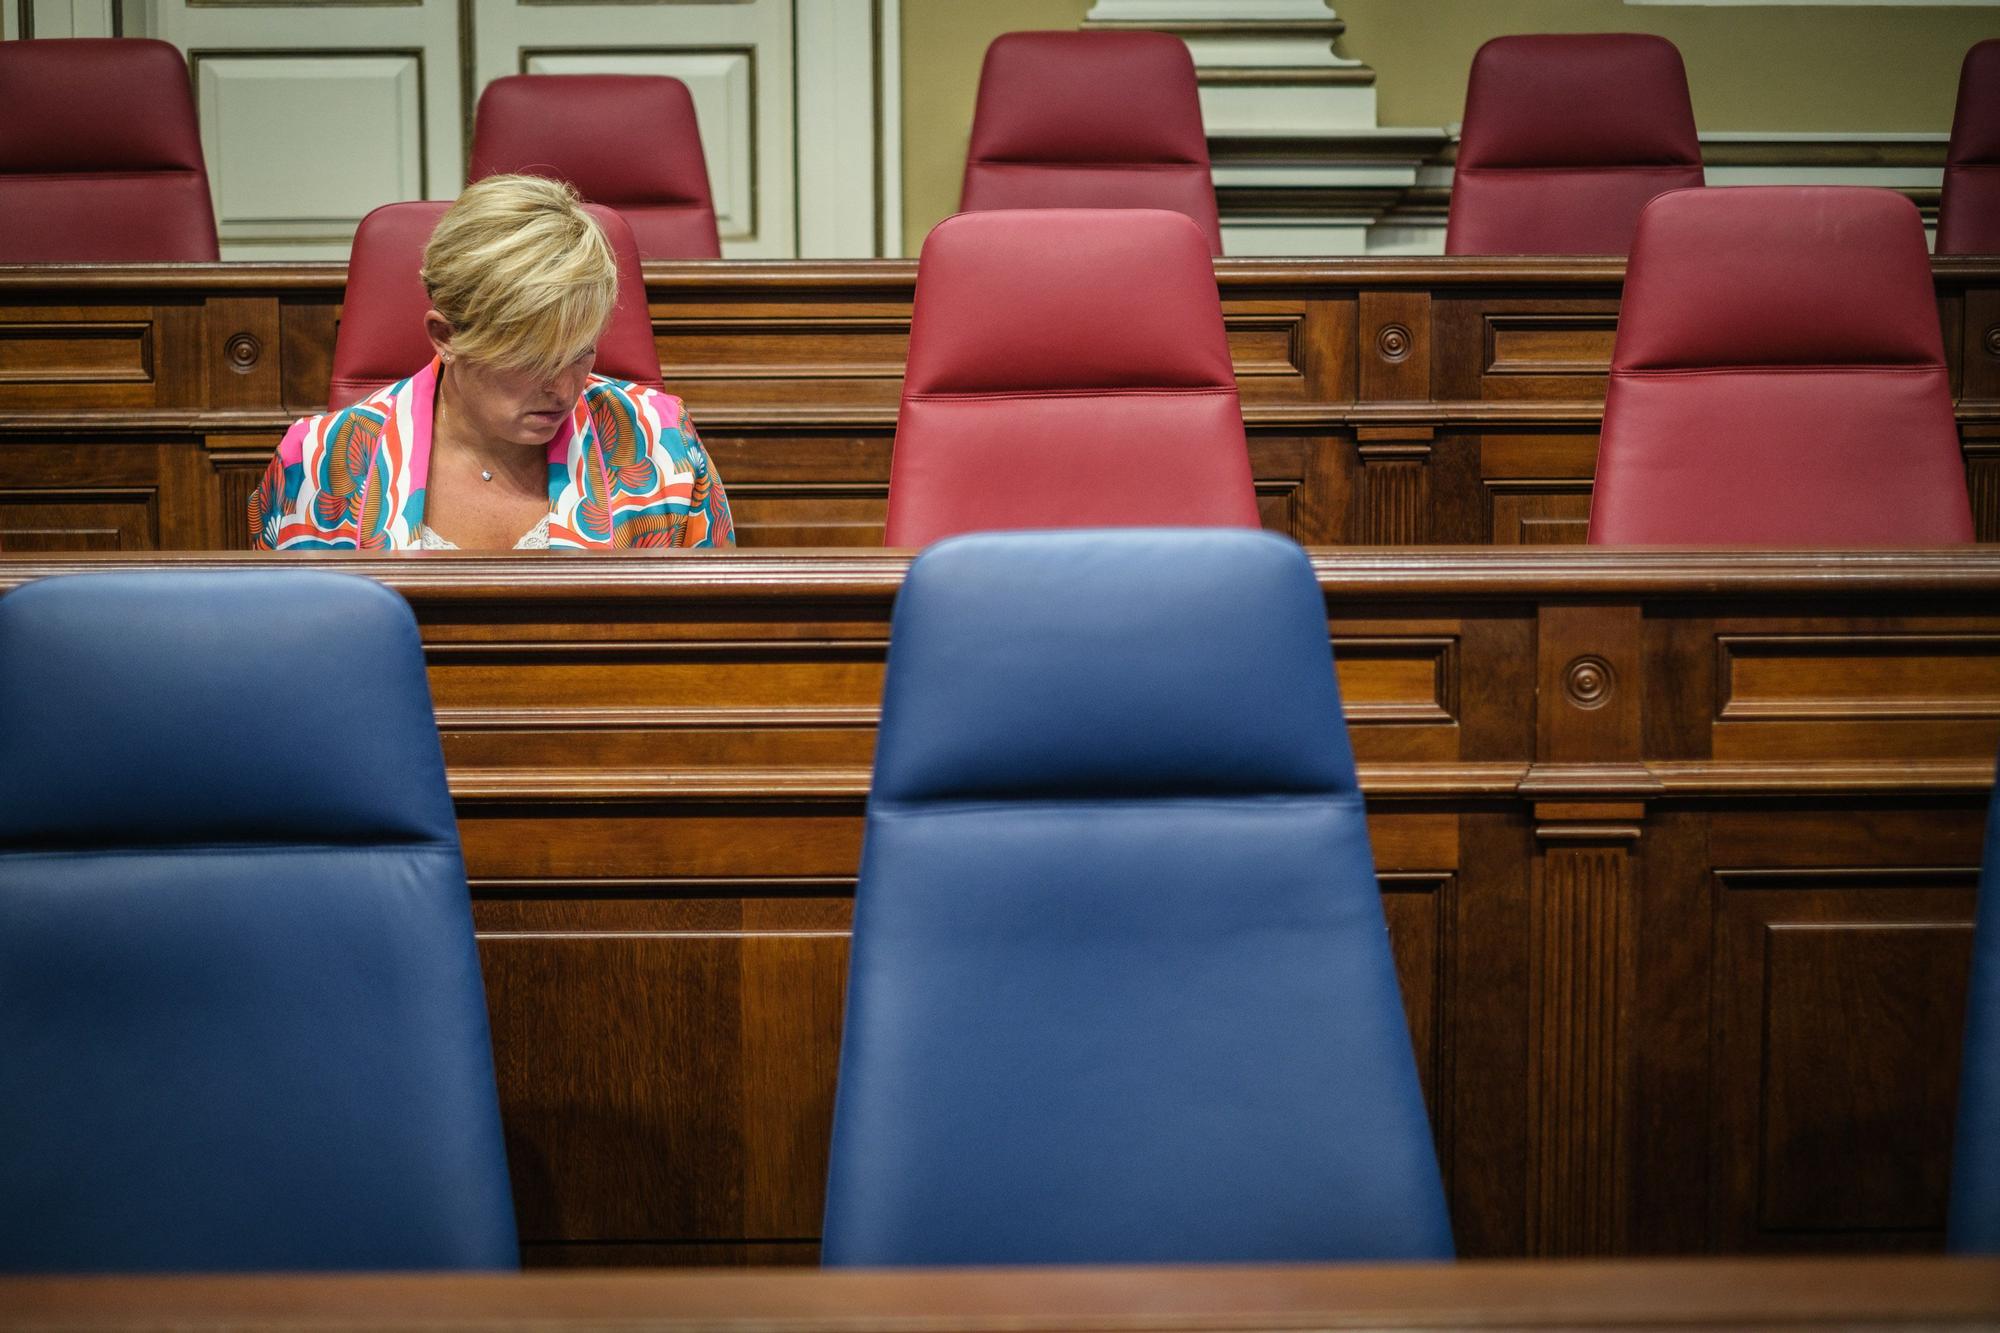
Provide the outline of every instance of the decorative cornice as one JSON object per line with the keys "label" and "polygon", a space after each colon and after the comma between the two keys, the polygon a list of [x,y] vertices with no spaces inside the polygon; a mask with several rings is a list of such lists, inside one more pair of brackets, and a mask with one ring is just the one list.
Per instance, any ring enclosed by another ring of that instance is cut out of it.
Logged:
{"label": "decorative cornice", "polygon": [[1364,65],[1328,67],[1260,66],[1215,67],[1198,71],[1198,83],[1202,86],[1258,86],[1281,87],[1315,86],[1372,87],[1376,80],[1375,71]]}
{"label": "decorative cornice", "polygon": [[[1252,226],[1258,221],[1360,227],[1391,223],[1408,227],[1441,229],[1448,214],[1457,139],[1455,129],[1417,127],[1341,130],[1305,135],[1231,132],[1211,135],[1209,143],[1223,227]],[[1852,173],[1853,183],[1892,188],[1911,200],[1930,222],[1935,220],[1946,150],[1945,136],[1905,134],[1802,135],[1730,132],[1702,135],[1703,162],[1715,184],[1750,184],[1788,172]]]}
{"label": "decorative cornice", "polygon": [[1329,44],[1343,34],[1347,26],[1344,21],[1330,15],[1326,20],[1302,20],[1213,19],[1205,20],[1085,19],[1081,25],[1085,30],[1146,30],[1167,32],[1183,36],[1235,36],[1324,38]]}

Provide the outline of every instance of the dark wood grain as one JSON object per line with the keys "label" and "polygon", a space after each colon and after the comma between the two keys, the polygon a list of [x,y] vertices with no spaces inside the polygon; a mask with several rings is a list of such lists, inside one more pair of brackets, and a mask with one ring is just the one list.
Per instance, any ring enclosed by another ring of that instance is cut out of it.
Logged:
{"label": "dark wood grain", "polygon": [[[1494,548],[1315,551],[1386,912],[1461,1251],[1473,1257],[1938,1246],[1973,884],[2000,730],[2000,549],[1808,552]],[[897,552],[829,551],[543,559],[453,554],[256,559],[217,553],[0,555],[0,585],[80,570],[297,564],[375,577],[408,597],[419,619],[474,897],[522,1235],[531,1263],[801,1262],[816,1252],[848,930],[892,601],[909,561]]]}
{"label": "dark wood grain", "polygon": [[[1622,274],[1618,260],[1456,259],[1221,259],[1215,266],[1264,524],[1311,544],[1570,544],[1583,540]],[[240,549],[247,545],[243,498],[287,424],[324,403],[345,278],[340,264],[0,268],[0,541],[18,549]],[[762,548],[879,545],[914,281],[909,261],[767,261],[648,265],[648,297],[667,383],[685,398],[728,484],[742,544]],[[1978,533],[2000,540],[2000,265],[1945,257],[1934,269]],[[138,470],[131,489],[100,501],[80,495],[101,451]]]}

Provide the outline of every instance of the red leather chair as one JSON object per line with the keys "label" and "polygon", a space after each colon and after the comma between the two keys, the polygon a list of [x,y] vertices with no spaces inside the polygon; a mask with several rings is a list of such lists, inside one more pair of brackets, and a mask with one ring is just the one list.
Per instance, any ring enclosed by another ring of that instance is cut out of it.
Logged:
{"label": "red leather chair", "polygon": [[920,257],[909,355],[892,465],[885,544],[916,548],[952,534],[976,530],[1139,525],[1256,527],[1259,521],[1238,397],[1208,248],[1198,227],[1181,215],[1157,210],[1010,210],[956,215],[932,230]]}
{"label": "red leather chair", "polygon": [[1892,191],[1837,187],[1747,187],[1678,191],[1654,199],[1641,216],[1628,270],[1601,438],[1589,532],[1590,542],[1793,545],[1928,544],[1971,541],[1973,527],[1923,229],[1915,207]]}
{"label": "red leather chair", "polygon": [[716,219],[694,105],[685,85],[670,77],[627,75],[515,75],[492,80],[479,99],[470,157],[469,179],[504,173],[540,174],[568,180],[586,200],[616,209],[630,225],[642,257],[649,260],[715,259],[721,255]]}
{"label": "red leather chair", "polygon": [[0,263],[143,262],[215,262],[219,257],[217,235],[186,63],[169,43],[147,39],[52,39],[0,42],[0,220]]}
{"label": "red leather chair", "polygon": [[1501,36],[1484,44],[1473,60],[1450,204],[1446,248],[1448,254],[1626,254],[1641,207],[1659,192],[1705,183],[1682,59],[1672,43],[1656,36],[1619,34]]}
{"label": "red leather chair", "polygon": [[1021,208],[1159,208],[1184,213],[1201,226],[1213,254],[1221,254],[1220,229],[1193,61],[1180,38],[1155,32],[1022,32],[1001,35],[989,47],[984,58],[960,204],[963,211]]}
{"label": "red leather chair", "polygon": [[1936,249],[1939,254],[2000,254],[2000,38],[1979,42],[1969,50],[1963,62],[1940,205]]}
{"label": "red leather chair", "polygon": [[[422,369],[434,355],[422,323],[430,303],[420,275],[423,250],[449,202],[388,203],[373,210],[360,222],[353,244],[343,307],[334,345],[329,407],[338,410]],[[638,255],[629,227],[610,209],[594,205],[589,209],[603,226],[619,263],[619,300],[596,353],[595,372],[660,388],[662,380]]]}

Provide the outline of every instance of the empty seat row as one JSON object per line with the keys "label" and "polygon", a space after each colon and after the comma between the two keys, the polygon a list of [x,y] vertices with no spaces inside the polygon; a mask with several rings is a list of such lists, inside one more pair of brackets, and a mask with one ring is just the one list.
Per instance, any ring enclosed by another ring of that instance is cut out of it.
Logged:
{"label": "empty seat row", "polygon": [[[856,902],[823,1235],[825,1262],[844,1265],[1449,1258],[1449,1220],[1394,972],[1316,576],[1298,547],[1267,533],[1132,530],[982,535],[939,544],[912,563],[894,617]],[[0,1270],[505,1268],[518,1261],[506,1162],[467,890],[414,618],[390,591],[347,575],[270,571],[83,575],[32,584],[0,599]],[[1951,1245],[2000,1251],[2000,811],[1987,847],[1953,1185]],[[274,737],[325,740],[325,762]]]}
{"label": "empty seat row", "polygon": [[[1635,34],[1547,34],[1498,37],[1481,46],[1472,63],[1454,172],[1445,246],[1447,254],[1627,254],[1642,206],[1659,193],[1706,183],[1684,64],[1677,48],[1663,37]],[[983,66],[960,205],[962,211],[1017,207],[1155,207],[1185,213],[1201,228],[1218,256],[1222,244],[1194,65],[1183,42],[1165,33],[1033,33],[1006,34],[992,42]],[[1937,237],[1939,253],[2000,253],[2000,116],[2000,38],[1975,45],[1963,62]]]}
{"label": "empty seat row", "polygon": [[[1315,577],[1299,548],[1265,533],[1152,533],[971,538],[919,560],[897,611],[861,884],[826,1219],[826,1259],[845,1264],[1449,1257],[1450,1226],[1388,945]],[[187,575],[89,575],[32,584],[0,599],[0,1270],[503,1268],[516,1263],[514,1223],[468,897],[414,617],[393,593],[358,578],[299,570]],[[337,754],[321,765],[279,737],[323,737]],[[1289,1036],[1304,1026],[1320,1035],[1306,1059]]]}
{"label": "empty seat row", "polygon": [[[1912,204],[1892,192],[1833,186],[1683,190],[1658,197],[1642,213],[1614,353],[1589,530],[1592,543],[1833,545],[1967,543],[1975,534],[1921,223]],[[886,543],[912,547],[973,530],[1162,523],[1255,526],[1258,516],[1242,421],[1212,273],[1193,228],[1167,214],[1020,211],[962,214],[935,229],[920,260],[910,355],[892,463]]]}
{"label": "empty seat row", "polygon": [[[207,176],[185,61],[176,47],[158,40],[65,38],[0,43],[0,102],[11,108],[0,130],[0,263],[216,261],[220,256]],[[513,76],[494,79],[482,93],[474,123],[469,179],[516,171],[568,178],[585,198],[616,210],[628,223],[641,255],[649,259],[709,259],[721,257],[717,225],[692,99],[683,83],[666,77],[613,75]]]}
{"label": "empty seat row", "polygon": [[[1839,187],[1747,187],[1670,192],[1645,207],[1633,252],[1607,396],[1589,535],[1594,543],[1837,545],[1970,542],[1971,511],[1921,224],[1912,205],[1893,192]],[[1238,394],[1205,237],[1188,220],[1159,210],[1012,210],[958,215],[937,227],[922,251],[891,474],[885,543],[912,547],[973,530],[1167,524],[1258,527],[1260,518]],[[418,258],[445,204],[411,203],[377,208],[359,229],[335,348],[330,406],[340,408],[412,373],[429,359]],[[617,213],[596,208],[620,258],[622,299],[598,351],[598,372],[651,385],[662,382],[634,242]]]}
{"label": "empty seat row", "polygon": [[[1447,253],[1626,254],[1641,206],[1656,194],[1705,182],[1682,57],[1665,38],[1630,34],[1503,36],[1484,45],[1471,66],[1446,239]],[[218,248],[199,136],[180,54],[167,43],[137,39],[57,39],[0,46],[0,99],[24,111],[0,125],[0,262],[215,260]],[[1000,36],[986,54],[965,167],[960,209],[1153,207],[1188,215],[1217,255],[1223,246],[1194,64],[1184,43],[1163,33],[1027,32]],[[518,171],[560,176],[629,222],[642,258],[715,259],[721,247],[694,107],[685,85],[659,76],[519,75],[493,80],[480,97],[470,152],[470,179]],[[1963,63],[1936,242],[1940,253],[2000,253],[2000,88],[2000,39],[1975,45]]]}

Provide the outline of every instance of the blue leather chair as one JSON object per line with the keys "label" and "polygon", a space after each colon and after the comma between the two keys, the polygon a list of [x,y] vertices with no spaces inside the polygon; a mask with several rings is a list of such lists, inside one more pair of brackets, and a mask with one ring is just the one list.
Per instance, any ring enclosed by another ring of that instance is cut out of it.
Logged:
{"label": "blue leather chair", "polygon": [[1959,1253],[2000,1254],[2000,785],[1989,805],[1974,941],[1974,960],[1969,986],[1948,1226],[1948,1248]]}
{"label": "blue leather chair", "polygon": [[1450,1257],[1449,1221],[1388,942],[1317,582],[1298,546],[1247,530],[1129,530],[972,535],[939,543],[914,561],[896,610],[856,911],[824,1233],[828,1265],[1297,1261]]}
{"label": "blue leather chair", "polygon": [[465,880],[416,626],[400,598],[368,580],[307,571],[85,575],[29,584],[0,599],[0,1270],[29,1271],[511,1268],[519,1263],[486,1016]]}

